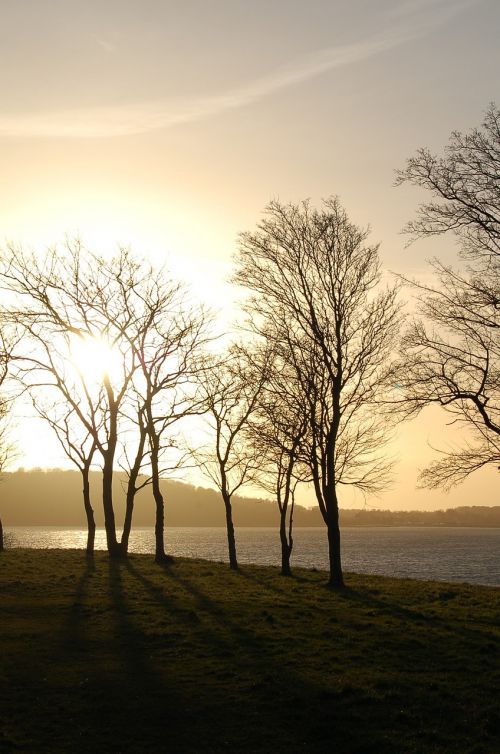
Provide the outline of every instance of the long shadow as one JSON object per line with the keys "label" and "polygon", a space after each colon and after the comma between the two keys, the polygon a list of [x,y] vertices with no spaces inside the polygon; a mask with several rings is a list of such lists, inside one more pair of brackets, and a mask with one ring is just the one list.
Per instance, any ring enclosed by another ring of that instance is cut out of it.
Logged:
{"label": "long shadow", "polygon": [[472,641],[479,639],[484,639],[485,634],[490,633],[493,625],[483,624],[481,629],[460,625],[455,622],[451,623],[449,619],[442,618],[438,615],[428,613],[402,606],[389,599],[379,599],[364,590],[357,590],[347,587],[339,593],[340,597],[366,607],[370,607],[377,610],[380,615],[389,615],[400,619],[406,622],[410,621],[418,625],[434,626],[447,629]]}
{"label": "long shadow", "polygon": [[[481,647],[485,640],[498,643],[498,638],[494,633],[494,625],[483,625],[479,628],[475,628],[454,622],[436,615],[402,606],[390,600],[379,599],[365,591],[352,589],[348,586],[341,590],[333,592],[337,599],[346,600],[376,610],[379,615],[389,615],[400,620],[403,625],[411,622],[416,628],[424,628],[423,636],[430,645],[429,628],[434,627],[441,630],[445,629],[456,636],[459,636],[473,648]],[[221,624],[232,630],[235,636],[243,636],[248,645],[252,645],[254,635],[239,624],[231,625],[224,612],[211,603],[202,592],[184,579],[180,579],[174,572],[170,572],[171,577],[178,579],[181,584],[197,598],[204,609],[211,611]],[[450,660],[447,656],[446,648],[440,648],[440,659],[445,667],[449,665]],[[394,669],[398,671],[400,660],[397,652],[393,659]],[[434,652],[428,656],[429,662],[434,663],[438,661]],[[249,580],[261,584],[261,580],[248,575]],[[398,643],[404,646],[404,637],[399,636]],[[287,682],[295,683],[297,679],[288,678]],[[424,642],[422,652],[426,653],[427,649]],[[282,594],[286,594],[286,590],[276,590]],[[245,572],[239,574],[246,577]]]}
{"label": "long shadow", "polygon": [[[258,573],[252,572],[245,569],[245,565],[239,567],[238,573],[245,578],[258,584],[263,587],[275,592],[277,594],[288,595],[287,587],[290,583],[305,584],[312,584],[311,578],[304,575],[300,572],[309,570],[302,567],[292,568],[292,573],[288,576],[282,575],[280,567],[276,565],[276,577],[281,580],[282,587],[275,584],[269,584],[266,576],[259,577]],[[328,587],[327,578],[327,574],[325,571],[325,581],[316,585],[320,587],[323,586]],[[335,589],[328,589],[333,594],[338,594],[342,591]],[[318,573],[316,568],[309,569],[311,573]]]}
{"label": "long shadow", "polygon": [[[202,652],[196,644],[190,649],[199,657],[200,665],[196,681],[192,687],[191,707],[196,711],[198,731],[204,745],[192,752],[219,752],[230,750],[238,752],[270,752],[277,746],[280,751],[313,753],[327,751],[333,746],[337,752],[353,752],[353,741],[359,740],[366,752],[372,751],[371,744],[365,740],[364,729],[360,724],[361,714],[366,714],[367,697],[361,693],[361,713],[357,701],[340,690],[338,694],[330,689],[325,697],[324,684],[316,684],[286,661],[287,646],[261,635],[243,620],[233,620],[226,609],[188,578],[181,576],[175,565],[159,565],[166,581],[172,583],[172,594],[166,594],[164,587],[143,574],[133,561],[127,560],[124,566],[169,618],[169,624],[176,623],[185,628],[187,634],[196,634],[196,641],[206,648]],[[178,595],[183,592],[192,598],[197,619],[193,628],[192,611]],[[260,711],[272,703],[273,716],[262,715]],[[328,715],[320,708],[327,700]]]}
{"label": "long shadow", "polygon": [[109,561],[109,589],[113,614],[115,635],[114,642],[115,658],[119,664],[117,676],[112,683],[115,698],[113,703],[118,700],[121,708],[117,717],[126,736],[121,735],[121,745],[124,751],[149,751],[156,750],[175,753],[192,750],[193,718],[186,712],[187,704],[175,677],[164,670],[164,664],[160,670],[154,654],[155,649],[150,638],[132,618],[123,581],[123,574],[129,570],[129,561]]}
{"label": "long shadow", "polygon": [[64,625],[61,638],[62,644],[65,645],[70,652],[81,652],[86,650],[86,636],[83,630],[82,610],[87,593],[89,581],[91,577],[95,572],[95,564],[93,558],[86,558],[85,562],[85,566],[81,575],[76,584],[73,603],[70,607],[68,619]]}
{"label": "long shadow", "polygon": [[[145,560],[112,561],[96,558],[96,571],[83,563],[68,591],[67,576],[61,593],[56,571],[50,605],[63,606],[62,619],[52,621],[55,631],[40,635],[40,646],[31,645],[18,654],[24,664],[11,701],[6,690],[4,699],[16,713],[0,711],[21,726],[25,719],[32,741],[0,740],[0,751],[9,746],[30,754],[108,752],[130,754],[149,752],[180,754],[285,754],[379,754],[393,754],[407,749],[389,743],[399,737],[406,742],[427,725],[429,734],[439,726],[439,716],[418,675],[406,675],[399,682],[400,664],[413,661],[403,641],[397,653],[391,645],[384,653],[385,623],[390,641],[397,643],[398,626],[411,623],[421,627],[420,636],[428,636],[428,646],[416,650],[421,659],[432,643],[431,623],[448,622],[361,589],[347,589],[334,597],[325,591],[325,614],[341,600],[369,627],[371,618],[354,606],[397,617],[398,621],[380,621],[380,655],[373,660],[389,672],[381,678],[388,684],[396,683],[396,703],[388,693],[386,701],[370,691],[370,681],[358,680],[355,666],[347,684],[342,679],[346,661],[356,663],[356,652],[350,653],[347,639],[341,663],[334,661],[337,624],[301,621],[299,638],[290,632],[294,622],[280,624],[279,611],[275,611],[276,624],[268,623],[263,608],[277,602],[273,593],[288,594],[288,581],[265,594],[266,584],[259,573],[228,574],[227,580],[198,578],[193,567],[173,564],[153,572]],[[408,683],[421,683],[413,696],[415,709],[411,718],[398,718]],[[458,688],[459,705],[442,699],[446,715],[460,714],[468,697]],[[307,630],[316,632],[312,637],[317,659],[307,652]],[[428,740],[408,751],[439,750]],[[449,655],[436,661],[440,669],[450,666]],[[35,624],[44,599],[29,602],[35,606]],[[366,658],[360,661],[360,672],[372,661]],[[472,650],[475,632],[466,634]],[[321,590],[318,579],[304,579]],[[234,590],[235,598],[215,590]]]}
{"label": "long shadow", "polygon": [[[88,655],[88,639],[86,629],[87,618],[85,604],[89,589],[89,581],[95,569],[92,559],[81,560],[81,575],[76,580],[69,603],[56,604],[61,616],[61,622],[57,621],[58,615],[55,609],[49,617],[44,595],[40,595],[36,610],[31,610],[33,620],[38,621],[38,609],[42,620],[50,620],[53,630],[40,635],[39,641],[24,648],[21,657],[23,663],[22,674],[14,680],[18,687],[13,689],[17,696],[19,721],[16,726],[22,741],[13,749],[30,752],[60,751],[70,746],[79,752],[79,733],[70,725],[61,725],[61,721],[73,704],[70,693],[78,697],[81,691],[80,681],[88,676],[92,663]],[[79,726],[90,727],[96,711],[89,710],[79,715]],[[49,590],[48,598],[51,602],[57,594],[57,586]],[[30,699],[28,715],[24,709],[26,699]],[[55,572],[56,579],[62,574]],[[22,693],[18,688],[22,684]]]}
{"label": "long shadow", "polygon": [[[167,598],[162,587],[153,583],[146,577],[127,559],[125,564],[129,572],[141,585],[165,612],[170,620],[175,615],[175,621],[180,624],[182,628],[191,630],[193,626],[193,612],[179,607],[179,601],[171,598]],[[216,647],[223,652],[229,649],[230,643],[224,639],[223,634],[209,630],[204,625],[204,636],[203,640],[212,647]],[[182,585],[181,580],[173,575],[174,571],[171,564],[164,564],[159,566],[168,577],[172,578]],[[203,606],[206,612],[210,612],[207,599],[207,604]],[[187,591],[184,586],[184,591]]]}
{"label": "long shadow", "polygon": [[[134,618],[123,577],[127,573],[126,562],[110,559],[107,563],[100,561],[97,576],[99,593],[95,601],[88,582],[94,569],[88,563],[77,582],[68,620],[64,626],[50,683],[53,691],[61,683],[59,710],[48,710],[48,729],[57,730],[61,741],[47,740],[48,731],[39,730],[40,751],[119,752],[134,754],[144,751],[170,752],[174,754],[197,751],[192,717],[186,712],[188,705],[174,677],[158,667],[150,639]],[[70,710],[78,709],[77,724],[68,721],[63,727],[57,719],[68,708],[67,717],[73,714]],[[69,684],[71,688],[70,696],[63,691]],[[92,611],[97,603],[98,611]]]}
{"label": "long shadow", "polygon": [[269,579],[265,577],[263,578],[255,573],[247,570],[244,565],[239,567],[237,573],[243,578],[258,585],[259,586],[278,595],[289,595],[289,593],[285,587],[285,581],[292,583],[295,581],[300,581],[300,578],[295,577],[295,575],[288,576],[286,577],[281,575],[279,569],[276,570],[276,576],[283,579],[283,589],[274,584],[269,583]]}
{"label": "long shadow", "polygon": [[[333,749],[337,752],[367,752],[378,751],[372,745],[377,745],[377,735],[372,733],[370,741],[365,737],[365,729],[361,723],[370,705],[375,709],[378,703],[361,692],[357,698],[350,696],[352,689],[347,694],[342,690],[334,691],[326,677],[323,684],[316,684],[286,661],[287,649],[286,642],[279,647],[276,657],[276,641],[261,635],[247,623],[231,619],[226,611],[201,589],[179,574],[175,568],[165,567],[164,573],[194,598],[198,610],[209,616],[217,627],[207,631],[204,624],[205,640],[210,646],[225,646],[236,659],[236,686],[245,680],[245,671],[255,680],[240,696],[239,704],[233,700],[232,712],[243,729],[255,731],[252,726],[260,722],[247,717],[250,707],[245,700],[245,695],[252,696],[252,706],[267,706],[272,699],[274,714],[272,730],[262,728],[248,751],[273,751],[272,741],[287,742],[290,752],[325,752]],[[391,752],[390,745],[385,745],[385,752]],[[324,707],[327,701],[327,715]]]}
{"label": "long shadow", "polygon": [[[297,641],[278,628],[266,623],[263,609],[277,594],[282,599],[294,600],[286,579],[282,589],[249,569],[228,576],[227,589],[248,589],[249,600],[255,599],[255,611],[247,609],[241,614],[211,591],[210,583],[185,573],[181,564],[158,566],[158,575],[150,576],[134,558],[123,561],[99,561],[100,606],[108,612],[103,616],[90,613],[94,585],[89,568],[85,569],[76,584],[64,635],[64,650],[71,660],[73,643],[78,667],[83,669],[83,684],[74,687],[72,703],[80,709],[76,730],[67,729],[62,745],[44,738],[40,751],[94,751],[131,753],[146,751],[201,754],[284,752],[310,754],[333,751],[337,754],[363,754],[399,751],[386,741],[386,727],[399,725],[389,703],[361,688],[345,687],[333,677],[307,673],[308,651],[299,652],[290,662],[286,652],[297,650]],[[398,618],[399,622],[422,627],[424,636],[430,626],[448,622],[359,589],[347,588],[334,596],[325,591],[325,606],[340,600]],[[377,662],[386,663],[389,673],[400,670],[401,655],[390,651]],[[254,584],[268,593],[260,604]],[[422,716],[427,708],[425,701],[416,703]],[[335,656],[335,631],[328,654]],[[475,633],[471,628],[466,635],[470,642]],[[272,705],[273,715],[263,712]]]}

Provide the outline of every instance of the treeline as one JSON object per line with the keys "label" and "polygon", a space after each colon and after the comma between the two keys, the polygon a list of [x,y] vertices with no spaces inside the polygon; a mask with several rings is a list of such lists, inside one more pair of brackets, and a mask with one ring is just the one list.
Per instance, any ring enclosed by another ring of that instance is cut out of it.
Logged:
{"label": "treeline", "polygon": [[[371,496],[390,481],[393,462],[384,449],[397,424],[433,402],[445,408],[454,424],[468,429],[463,447],[444,453],[421,474],[422,485],[450,487],[483,466],[500,461],[500,113],[492,104],[481,127],[465,135],[454,132],[442,158],[421,148],[398,174],[398,182],[421,186],[432,194],[406,229],[412,238],[456,234],[466,266],[458,271],[434,259],[435,285],[406,280],[386,285],[376,244],[369,243],[369,229],[354,225],[336,197],[326,199],[318,210],[307,200],[295,205],[272,200],[254,231],[240,234],[231,281],[242,289],[241,317],[232,338],[216,329],[211,316],[170,273],[121,248],[111,260],[84,248],[78,241],[49,249],[43,257],[10,244],[0,257],[0,287],[5,294],[0,316],[0,379],[5,393],[0,405],[0,472],[9,458],[5,419],[13,400],[27,401],[53,431],[67,457],[80,472],[83,507],[88,525],[87,556],[93,555],[96,521],[92,471],[100,474],[99,500],[110,558],[126,558],[140,492],[148,488],[154,510],[155,560],[168,561],[164,538],[166,508],[163,479],[195,464],[220,494],[226,527],[230,568],[238,569],[233,509],[235,495],[251,483],[276,500],[283,575],[291,574],[296,485],[310,483],[328,536],[330,586],[343,587],[340,539],[339,501],[344,487],[353,487]],[[416,316],[404,319],[401,289],[406,283],[419,301]],[[117,525],[116,482],[123,482],[124,506],[123,525]]]}
{"label": "treeline", "polygon": [[[2,485],[3,512],[12,526],[54,526],[83,527],[80,476],[76,471],[58,469],[44,470],[35,469],[4,474]],[[340,526],[429,526],[500,527],[500,506],[462,506],[439,511],[392,511],[369,508],[340,510]],[[168,501],[167,526],[192,527],[225,526],[225,518],[219,495],[215,490],[191,485],[183,482],[163,479],[161,485],[163,497]],[[232,502],[235,527],[278,527],[279,513],[275,501],[235,496]],[[135,526],[150,527],[154,519],[154,506],[151,496],[144,490],[138,493],[135,514]],[[296,504],[294,515],[295,527],[323,527],[323,519],[317,506],[309,508]],[[122,472],[115,475],[114,486],[115,509],[118,522],[124,522],[126,475]],[[95,499],[99,498],[101,477],[96,471],[90,473],[91,496]],[[103,526],[102,511],[96,509],[96,525]]]}
{"label": "treeline", "polygon": [[460,527],[482,527],[493,528],[500,527],[500,506],[462,506],[443,510],[433,511],[394,511],[370,509],[354,509],[341,511],[341,523],[345,526],[396,526],[416,527],[420,526],[435,527],[455,526]]}
{"label": "treeline", "polygon": [[[31,525],[81,527],[86,523],[82,515],[81,494],[81,480],[78,472],[69,470],[28,470],[5,474],[2,483],[2,505],[5,518],[14,526],[27,526]],[[225,526],[225,516],[219,493],[212,489],[198,487],[179,481],[162,479],[160,483],[163,497],[167,501],[165,526]],[[279,512],[274,502],[236,496],[232,503],[235,526],[263,526],[276,527],[279,522]],[[155,517],[154,501],[147,486],[137,494],[134,516],[135,526],[148,527],[154,523]],[[123,471],[114,474],[113,493],[117,523],[122,526],[125,514],[127,477]],[[322,520],[317,508],[311,518],[309,510],[298,505],[296,522],[300,525],[322,525]],[[89,478],[91,499],[99,500],[102,474],[92,470]],[[104,523],[103,511],[96,507],[95,516],[96,525],[102,527]]]}

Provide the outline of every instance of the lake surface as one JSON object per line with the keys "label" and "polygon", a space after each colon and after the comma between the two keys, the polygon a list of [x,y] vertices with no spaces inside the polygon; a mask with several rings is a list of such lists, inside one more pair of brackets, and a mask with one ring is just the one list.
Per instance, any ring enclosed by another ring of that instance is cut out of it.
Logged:
{"label": "lake surface", "polygon": [[[483,528],[423,527],[345,527],[342,532],[342,554],[345,571],[361,573],[495,585],[500,585],[500,529]],[[173,527],[165,531],[166,551],[175,556],[194,557],[227,562],[226,534],[224,527]],[[36,548],[84,548],[86,540],[85,530],[44,527],[13,527],[5,531],[5,546]],[[273,528],[239,528],[236,533],[239,562],[280,565],[280,548],[278,532]],[[297,528],[295,532],[292,565],[326,570],[328,566],[326,530],[322,528]],[[130,540],[130,551],[138,553],[154,553],[154,533],[151,527],[133,530]],[[96,534],[96,549],[106,550],[105,531],[100,528]]]}

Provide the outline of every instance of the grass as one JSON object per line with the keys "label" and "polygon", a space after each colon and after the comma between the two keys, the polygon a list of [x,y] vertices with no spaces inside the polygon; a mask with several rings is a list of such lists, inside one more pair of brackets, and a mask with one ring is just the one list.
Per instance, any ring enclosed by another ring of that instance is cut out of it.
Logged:
{"label": "grass", "polygon": [[500,718],[497,694],[500,687],[500,590],[494,588],[350,575],[345,593],[325,589],[325,573],[302,570],[288,580],[269,567],[246,566],[234,574],[223,564],[182,559],[163,569],[155,565],[149,556],[131,556],[128,562],[111,563],[103,553],[97,553],[94,566],[88,566],[82,552],[11,550],[0,555],[0,753],[155,752],[229,752],[233,754],[356,753],[500,753]]}

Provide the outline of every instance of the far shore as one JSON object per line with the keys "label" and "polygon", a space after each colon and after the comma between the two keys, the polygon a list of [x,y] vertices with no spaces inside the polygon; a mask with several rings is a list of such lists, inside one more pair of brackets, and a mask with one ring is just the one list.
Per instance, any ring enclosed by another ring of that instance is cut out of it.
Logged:
{"label": "far shore", "polygon": [[[500,528],[500,524],[496,523],[454,523],[437,523],[424,522],[420,523],[410,523],[406,524],[396,523],[392,524],[388,523],[383,524],[379,523],[350,523],[341,525],[343,529],[358,528],[402,528],[406,529],[413,528],[473,528],[482,529],[480,528],[496,529]],[[28,528],[63,529],[83,530],[85,525],[57,523],[50,524],[44,523],[25,523],[21,524],[14,524],[9,527],[13,529]],[[177,524],[173,524],[166,527],[173,529],[196,528],[216,528],[225,529],[224,525],[220,524],[216,525],[208,524],[191,524],[187,525]],[[259,528],[266,529],[277,528],[268,524],[240,524],[237,528]],[[305,526],[296,526],[295,529],[306,529],[310,528],[319,529],[324,528],[324,524],[318,523]],[[134,527],[136,529],[154,529],[154,524]],[[98,526],[97,530],[104,530],[104,526]]]}
{"label": "far shore", "polygon": [[[81,475],[76,471],[56,469],[48,470],[39,469],[6,473],[2,481],[0,515],[6,529],[10,526],[23,526],[82,527],[85,521],[81,491]],[[477,527],[500,528],[500,505],[470,505],[434,511],[410,510],[384,510],[376,508],[374,502],[358,508],[340,508],[340,523],[342,527],[428,527]],[[166,522],[169,527],[204,527],[225,526],[224,507],[219,493],[212,489],[197,487],[178,481],[164,479],[161,483],[165,501]],[[279,508],[273,500],[234,496],[233,504],[233,518],[236,527],[279,527]],[[150,489],[145,489],[138,493],[134,514],[134,527],[146,527],[153,525],[155,513]],[[294,510],[294,526],[298,528],[307,527],[325,527],[318,506],[308,508],[297,504]],[[91,496],[98,526],[102,526],[101,478],[98,472],[91,472]],[[124,511],[123,475],[116,471],[115,498],[115,513],[118,521],[122,520]]]}

